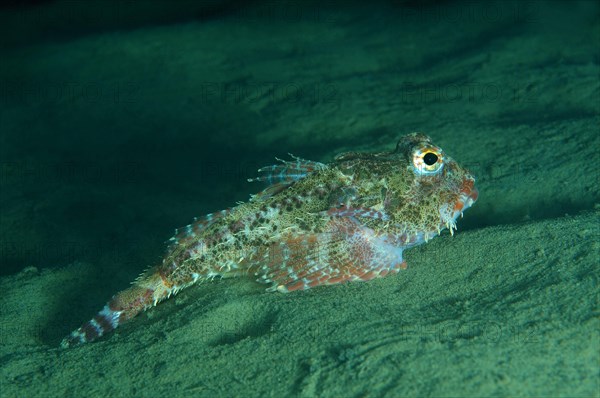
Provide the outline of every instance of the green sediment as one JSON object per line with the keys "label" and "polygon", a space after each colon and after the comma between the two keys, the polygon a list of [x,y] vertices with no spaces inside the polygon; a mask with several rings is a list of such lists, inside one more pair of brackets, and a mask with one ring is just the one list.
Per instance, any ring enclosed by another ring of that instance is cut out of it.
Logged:
{"label": "green sediment", "polygon": [[[597,4],[585,2],[533,2],[521,10],[507,2],[493,13],[483,4],[428,4],[414,10],[395,6],[328,8],[300,15],[246,8],[237,14],[150,27],[142,16],[132,29],[99,29],[1,50],[0,141],[0,230],[1,234],[0,397],[45,396],[356,396],[599,396],[599,197],[599,21]],[[71,350],[58,350],[59,340],[102,307],[107,299],[159,259],[173,228],[188,224],[193,217],[226,208],[262,189],[244,181],[285,153],[325,162],[344,150],[391,150],[400,136],[422,130],[449,155],[476,175],[480,198],[460,221],[454,238],[447,233],[405,253],[409,269],[382,279],[287,294],[268,293],[250,279],[217,280],[189,288],[95,343]],[[72,17],[67,3],[55,2],[44,7],[60,7],[52,13],[34,14],[34,19]],[[30,30],[18,43],[37,36]]]}
{"label": "green sediment", "polygon": [[2,383],[8,395],[37,396],[42,383],[48,396],[56,396],[75,391],[87,391],[91,394],[133,394],[143,396],[167,395],[174,392],[199,395],[298,396],[443,396],[455,390],[466,396],[545,395],[549,390],[560,396],[592,396],[598,386],[597,354],[599,349],[598,292],[598,212],[592,212],[578,216],[481,229],[439,238],[407,253],[409,268],[395,276],[364,283],[358,283],[287,294],[265,293],[261,285],[242,279],[216,281],[188,289],[174,299],[137,318],[106,340],[75,349],[59,350],[49,328],[66,331],[63,323],[72,324],[72,316],[61,320],[53,316],[64,304],[64,291],[76,289],[89,268],[80,264],[62,269],[41,271],[30,269],[2,280],[3,300]]}

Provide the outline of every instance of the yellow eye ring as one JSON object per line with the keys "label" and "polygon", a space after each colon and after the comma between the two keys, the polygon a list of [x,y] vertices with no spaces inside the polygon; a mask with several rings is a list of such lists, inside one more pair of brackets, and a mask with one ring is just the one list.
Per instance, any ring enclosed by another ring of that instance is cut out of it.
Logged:
{"label": "yellow eye ring", "polygon": [[419,175],[434,175],[439,173],[442,171],[444,163],[444,158],[441,148],[429,145],[417,148],[413,152],[412,166],[415,173]]}

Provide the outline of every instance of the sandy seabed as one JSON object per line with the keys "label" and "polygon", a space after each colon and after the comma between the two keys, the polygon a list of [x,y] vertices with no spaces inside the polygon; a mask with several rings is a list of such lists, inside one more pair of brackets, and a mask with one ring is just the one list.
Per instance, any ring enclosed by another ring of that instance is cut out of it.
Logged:
{"label": "sandy seabed", "polygon": [[[0,100],[2,181],[0,229],[3,237],[0,321],[0,397],[91,396],[300,396],[304,397],[399,396],[599,396],[599,382],[599,192],[600,22],[598,5],[585,1],[571,4],[503,2],[495,15],[478,3],[429,5],[409,12],[399,6],[306,9],[306,14],[252,11],[201,21],[92,33],[78,37],[3,49],[0,76],[5,84]],[[288,153],[325,162],[341,151],[391,149],[402,134],[423,130],[452,157],[475,173],[481,198],[459,223],[457,231],[405,252],[408,269],[388,278],[287,294],[269,293],[250,279],[217,280],[189,288],[94,344],[67,350],[57,348],[61,338],[97,312],[108,298],[159,257],[173,227],[187,224],[192,217],[231,206],[258,189],[244,181],[260,166]]]}

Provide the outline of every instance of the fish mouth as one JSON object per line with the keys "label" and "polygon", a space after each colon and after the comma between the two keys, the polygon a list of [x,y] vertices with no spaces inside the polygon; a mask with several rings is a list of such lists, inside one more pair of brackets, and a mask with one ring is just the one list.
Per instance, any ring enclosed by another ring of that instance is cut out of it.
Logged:
{"label": "fish mouth", "polygon": [[461,186],[456,200],[454,204],[448,203],[440,207],[440,224],[437,231],[432,231],[430,235],[434,236],[434,233],[440,234],[443,229],[448,228],[451,234],[457,229],[456,222],[459,217],[462,217],[464,211],[472,206],[477,199],[479,194],[474,185],[475,179],[469,176],[470,177],[465,178]]}
{"label": "fish mouth", "polygon": [[470,207],[475,203],[478,198],[479,193],[477,189],[474,185],[475,179],[471,177],[465,179],[461,188],[458,199],[454,206],[454,210],[455,214],[459,213],[460,214]]}

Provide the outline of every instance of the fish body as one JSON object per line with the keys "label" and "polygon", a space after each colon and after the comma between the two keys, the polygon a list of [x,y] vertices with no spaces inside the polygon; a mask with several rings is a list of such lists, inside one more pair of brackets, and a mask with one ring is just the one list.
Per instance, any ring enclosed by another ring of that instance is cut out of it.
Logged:
{"label": "fish body", "polygon": [[405,249],[421,244],[438,235],[445,229],[455,230],[457,218],[476,201],[478,194],[473,176],[449,157],[424,134],[414,133],[400,139],[393,151],[370,153],[349,152],[338,155],[332,163],[326,164],[296,158],[260,169],[258,178],[248,180],[268,183],[268,187],[245,203],[198,219],[175,233],[161,263],[147,270],[126,289],[116,294],[96,316],[66,337],[60,345],[65,348],[93,341],[152,306],[194,283],[219,277],[250,275],[268,286],[267,291],[287,292],[352,281],[364,281],[394,273],[407,267],[402,255]]}

